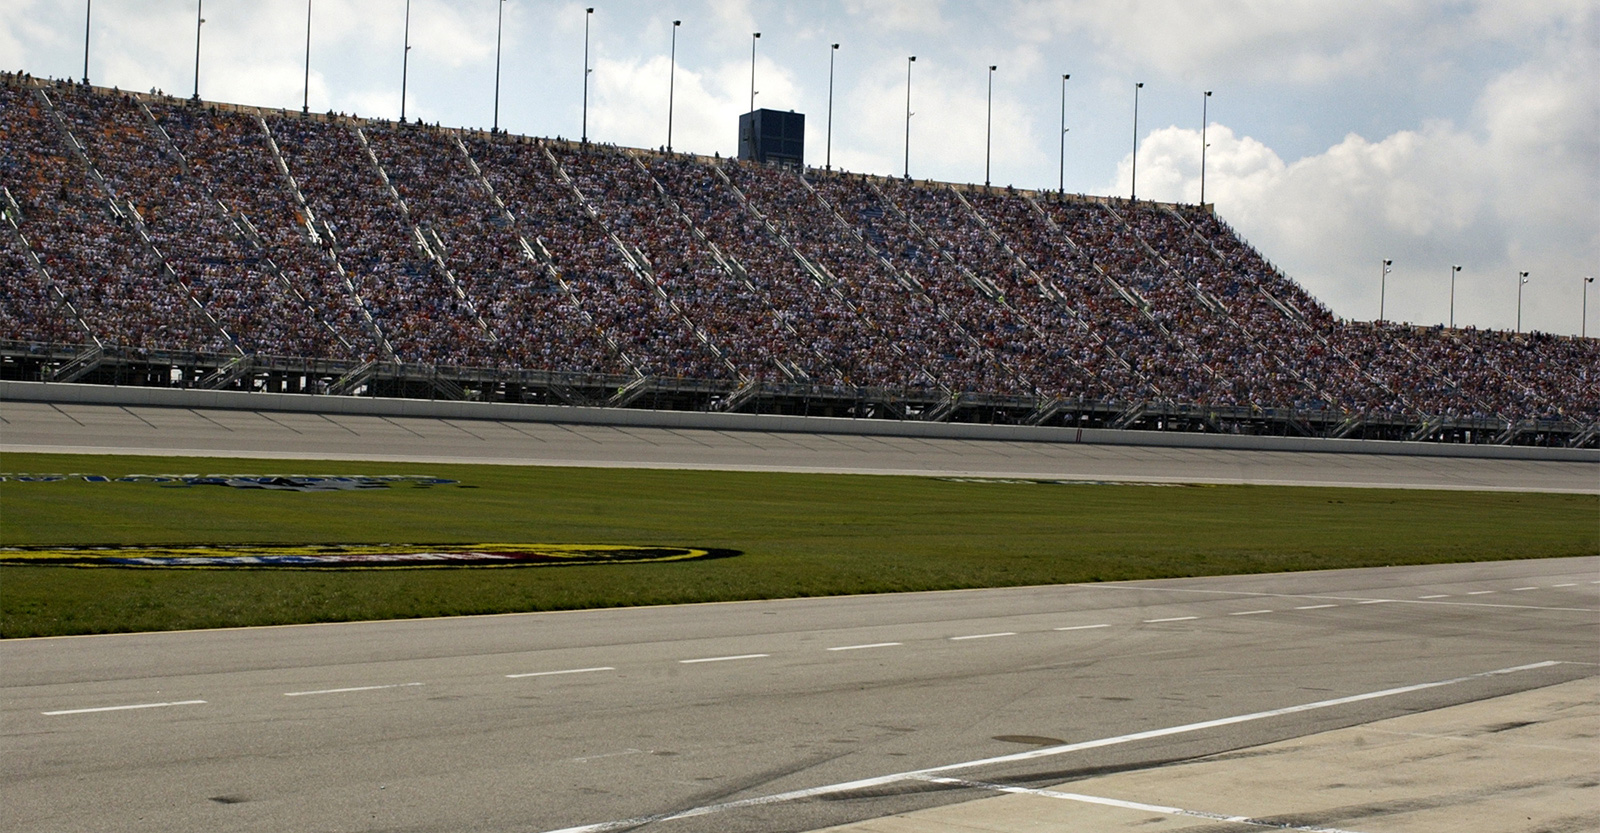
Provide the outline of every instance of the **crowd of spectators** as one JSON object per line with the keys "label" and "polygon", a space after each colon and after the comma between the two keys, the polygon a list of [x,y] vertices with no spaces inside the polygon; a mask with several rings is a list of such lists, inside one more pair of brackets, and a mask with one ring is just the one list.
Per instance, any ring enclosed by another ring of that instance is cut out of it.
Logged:
{"label": "crowd of spectators", "polygon": [[107,345],[138,349],[252,353],[662,377],[932,390],[960,393],[1330,410],[1351,416],[1557,418],[1591,422],[1600,417],[1600,340],[1342,320],[1269,263],[1211,212],[1195,207],[1047,196],[819,172],[807,175],[750,163],[384,122],[225,107],[6,74],[0,84],[0,180],[16,203],[1,232],[0,340],[73,344],[92,334]]}

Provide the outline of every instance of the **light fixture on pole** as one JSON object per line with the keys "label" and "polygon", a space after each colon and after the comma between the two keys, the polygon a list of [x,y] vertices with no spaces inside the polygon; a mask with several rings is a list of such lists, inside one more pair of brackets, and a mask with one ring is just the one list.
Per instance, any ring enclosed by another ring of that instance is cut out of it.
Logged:
{"label": "light fixture on pole", "polygon": [[589,81],[589,76],[592,71],[589,63],[590,21],[595,8],[587,7],[585,11],[584,38],[584,53],[582,111],[581,142],[587,145],[587,112]]}
{"label": "light fixture on pole", "polygon": [[761,32],[754,32],[752,36],[752,50],[751,71],[750,94],[750,102],[749,111],[754,113],[754,100],[758,92],[755,88],[756,70],[756,49],[757,43],[761,36]]}
{"label": "light fixture on pole", "polygon": [[906,102],[905,137],[905,157],[904,178],[909,180],[909,137],[911,118],[913,114],[911,110],[911,72],[912,66],[916,60],[916,56],[909,56],[907,70]]}
{"label": "light fixture on pole", "polygon": [[500,0],[497,4],[497,21],[496,54],[492,133],[498,133],[498,108],[500,92],[500,80],[502,45],[503,23],[503,14],[506,0]]}
{"label": "light fixture on pole", "polygon": [[1378,318],[1378,323],[1383,323],[1385,316],[1386,276],[1392,271],[1391,268],[1393,261],[1385,258],[1382,262],[1382,273],[1380,279],[1380,314]]}
{"label": "light fixture on pole", "polygon": [[405,20],[403,38],[402,91],[400,122],[404,123],[406,119],[406,97],[408,77],[408,60],[411,47],[409,43],[409,20],[410,0],[406,0],[405,11]]}
{"label": "light fixture on pole", "polygon": [[835,57],[840,44],[832,43],[830,51],[829,86],[826,143],[825,170],[831,170],[831,126],[833,110],[834,86],[834,69]]}
{"label": "light fixture on pole", "polygon": [[92,13],[92,0],[86,0],[85,30],[84,47],[84,59],[83,74],[82,78],[83,84],[88,85],[89,81],[90,25]]}
{"label": "light fixture on pole", "polygon": [[1203,208],[1205,204],[1206,153],[1208,146],[1206,139],[1206,134],[1208,122],[1208,107],[1209,99],[1212,95],[1212,90],[1205,90],[1203,100],[1202,131],[1202,151],[1200,185],[1200,204]]}
{"label": "light fixture on pole", "polygon": [[1586,338],[1587,308],[1587,299],[1588,285],[1594,283],[1595,279],[1593,276],[1586,276],[1583,280],[1583,289],[1582,309],[1581,313],[1582,317],[1580,328],[1580,337]]}
{"label": "light fixture on pole", "polygon": [[309,113],[309,71],[311,40],[312,12],[312,0],[307,0],[306,31],[303,100],[302,113]]}
{"label": "light fixture on pole", "polygon": [[1520,334],[1521,330],[1522,304],[1523,286],[1529,282],[1529,272],[1525,271],[1518,272],[1517,317],[1516,332]]}
{"label": "light fixture on pole", "polygon": [[1130,200],[1136,202],[1137,161],[1138,141],[1138,113],[1139,91],[1144,86],[1142,82],[1136,82],[1135,89],[1133,127],[1133,152]]}
{"label": "light fixture on pole", "polygon": [[673,122],[673,115],[675,91],[675,54],[676,32],[681,24],[681,20],[672,21],[670,61],[669,66],[669,97],[668,128],[666,149],[669,154],[672,150]]}
{"label": "light fixture on pole", "polygon": [[988,68],[988,99],[986,121],[986,150],[985,173],[985,187],[991,185],[990,178],[992,151],[992,124],[993,76],[998,66],[991,64]]}
{"label": "light fixture on pole", "polygon": [[197,0],[197,15],[195,61],[194,84],[193,100],[199,101],[199,86],[201,43],[201,30],[204,22],[203,13],[203,0]]}
{"label": "light fixture on pole", "polygon": [[1066,83],[1070,78],[1070,74],[1063,74],[1061,89],[1061,108],[1059,141],[1060,139],[1058,182],[1058,195],[1064,198],[1064,162],[1065,136],[1069,129],[1065,126],[1066,101]]}
{"label": "light fixture on pole", "polygon": [[1457,275],[1463,268],[1459,265],[1453,265],[1450,277],[1450,294],[1449,317],[1449,327],[1454,330],[1454,308],[1456,279]]}

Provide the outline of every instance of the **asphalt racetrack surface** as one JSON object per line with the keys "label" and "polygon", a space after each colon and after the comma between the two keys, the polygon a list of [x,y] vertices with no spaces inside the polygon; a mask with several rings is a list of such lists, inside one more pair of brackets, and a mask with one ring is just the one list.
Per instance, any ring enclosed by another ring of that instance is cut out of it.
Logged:
{"label": "asphalt racetrack surface", "polygon": [[0,451],[414,462],[623,467],[1040,478],[1080,480],[1492,490],[1600,493],[1600,465],[1592,462],[1477,459],[1391,455],[1235,450],[661,428],[619,427],[483,420],[335,415],[5,401],[0,404]]}
{"label": "asphalt racetrack surface", "polygon": [[[1576,680],[1594,680],[1600,634],[1600,557],[1286,574],[233,630],[0,641],[0,828],[10,831],[112,830],[211,833],[236,830],[449,831],[801,831],[982,797],[963,780],[1043,786],[1108,772],[1138,769]],[[1297,822],[1359,831],[1383,809],[1353,804]]]}

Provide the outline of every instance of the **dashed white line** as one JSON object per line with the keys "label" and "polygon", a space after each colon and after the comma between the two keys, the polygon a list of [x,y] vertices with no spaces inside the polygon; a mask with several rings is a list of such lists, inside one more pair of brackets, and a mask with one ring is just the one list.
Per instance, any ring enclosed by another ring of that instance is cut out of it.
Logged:
{"label": "dashed white line", "polygon": [[1491,590],[1481,590],[1479,591],[1471,591],[1465,594],[1471,596],[1492,594],[1496,592]]}
{"label": "dashed white line", "polygon": [[1523,587],[1519,587],[1513,588],[1513,592],[1520,591],[1538,590],[1540,588],[1536,586],[1527,586]]}
{"label": "dashed white line", "polygon": [[1294,608],[1296,610],[1311,610],[1337,607],[1337,605],[1333,604],[1320,604],[1316,605],[1299,606]]}
{"label": "dashed white line", "polygon": [[904,643],[898,642],[882,642],[875,643],[841,646],[827,648],[828,651],[848,651],[900,646]]}
{"label": "dashed white line", "polygon": [[408,683],[351,687],[309,691],[288,692],[283,695],[291,697],[368,691],[420,686],[425,685],[420,682],[412,682]]}
{"label": "dashed white line", "polygon": [[1056,631],[1072,631],[1094,629],[1104,628],[1109,627],[1109,624],[1094,624],[1090,625],[1084,625],[1060,627],[1053,628]]}
{"label": "dashed white line", "polygon": [[679,664],[692,664],[716,662],[731,661],[769,657],[769,654],[762,653],[750,654],[713,657],[679,660]]}
{"label": "dashed white line", "polygon": [[1418,597],[1420,599],[1427,600],[1444,598],[1448,598],[1450,594],[1435,594],[1431,595],[1426,595]]}
{"label": "dashed white line", "polygon": [[949,637],[950,641],[958,641],[1012,636],[1017,635],[1016,632],[999,632],[992,633],[969,635]]}
{"label": "dashed white line", "polygon": [[504,675],[510,679],[578,674],[617,670],[613,667],[596,667],[521,673]]}
{"label": "dashed white line", "polygon": [[1273,613],[1275,611],[1268,609],[1263,609],[1259,610],[1252,610],[1235,612],[1228,614],[1232,616],[1241,616],[1267,614]]}
{"label": "dashed white line", "polygon": [[47,711],[40,713],[49,716],[132,710],[203,704],[207,702],[203,700],[188,700],[184,701],[163,702],[127,705],[85,708]]}
{"label": "dashed white line", "polygon": [[1577,586],[1577,583],[1560,583],[1552,585],[1552,587],[1558,587],[1556,588],[1566,587],[1570,587]]}
{"label": "dashed white line", "polygon": [[1183,616],[1179,617],[1174,617],[1162,618],[1143,620],[1144,623],[1159,623],[1183,621],[1194,620],[1200,618],[1197,616]]}
{"label": "dashed white line", "polygon": [[1385,599],[1369,599],[1358,601],[1357,604],[1364,605],[1387,603],[1393,600]]}

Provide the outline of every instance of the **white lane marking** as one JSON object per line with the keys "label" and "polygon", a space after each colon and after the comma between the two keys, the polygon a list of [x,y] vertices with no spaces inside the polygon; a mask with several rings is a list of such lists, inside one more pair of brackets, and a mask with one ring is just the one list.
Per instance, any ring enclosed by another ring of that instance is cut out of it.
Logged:
{"label": "white lane marking", "polygon": [[1513,592],[1520,591],[1538,590],[1540,588],[1536,586],[1526,586],[1520,587],[1513,588]]}
{"label": "white lane marking", "polygon": [[1600,584],[1600,580],[1596,580],[1589,582],[1592,584]]}
{"label": "white lane marking", "polygon": [[761,796],[651,815],[551,830],[544,833],[601,833],[666,821],[705,816],[741,808],[776,804],[820,796],[852,792],[953,771],[1032,760],[1086,750],[1193,732],[1399,695],[1462,683],[1484,678],[1562,665],[1558,660],[1541,662],[1493,670],[1444,680],[1422,683],[1188,724],[1081,742],[1034,749],[1002,756],[980,759]]}
{"label": "white lane marking", "polygon": [[1003,637],[1016,635],[1016,632],[999,632],[991,633],[950,637],[950,641],[957,641]]}
{"label": "white lane marking", "polygon": [[617,670],[613,667],[597,667],[570,669],[536,672],[530,672],[504,675],[510,679],[577,674]]}
{"label": "white lane marking", "polygon": [[151,703],[128,705],[45,711],[40,713],[49,716],[132,710],[201,704],[208,702],[203,700],[188,700],[182,701]]}
{"label": "white lane marking", "polygon": [[1296,610],[1311,610],[1338,607],[1337,605],[1331,604],[1320,604],[1316,605],[1299,606],[1294,608]]}
{"label": "white lane marking", "polygon": [[1315,826],[1300,826],[1254,819],[1246,816],[1230,815],[1081,794],[992,783],[967,779],[935,776],[923,776],[913,779],[931,783],[980,789],[1013,794],[1024,794],[1183,817],[1198,818],[1229,823],[1308,833],[1356,833],[1346,829]]}
{"label": "white lane marking", "polygon": [[1574,583],[1560,583],[1552,585],[1552,587],[1568,587],[1577,586],[1577,583],[1573,582]]}
{"label": "white lane marking", "polygon": [[1194,620],[1200,618],[1197,616],[1182,616],[1178,617],[1174,617],[1162,618],[1143,620],[1144,623],[1158,623],[1182,621]]}
{"label": "white lane marking", "polygon": [[753,654],[735,655],[714,657],[679,660],[679,664],[690,664],[718,662],[770,657],[769,654],[761,653]]}
{"label": "white lane marking", "polygon": [[1387,599],[1369,599],[1358,601],[1357,604],[1362,605],[1367,605],[1392,602],[1392,600]]}
{"label": "white lane marking", "polygon": [[1109,627],[1109,624],[1093,624],[1091,625],[1085,625],[1061,627],[1054,628],[1055,631],[1072,631],[1104,628]]}
{"label": "white lane marking", "polygon": [[1262,609],[1260,610],[1252,610],[1235,612],[1228,614],[1232,616],[1241,616],[1265,614],[1269,614],[1275,612],[1275,611],[1268,609]]}
{"label": "white lane marking", "polygon": [[1496,592],[1491,590],[1481,590],[1479,591],[1471,591],[1465,594],[1471,596],[1492,594]]}
{"label": "white lane marking", "polygon": [[363,686],[310,691],[288,692],[283,695],[292,697],[354,692],[390,689],[404,687],[411,687],[424,685],[420,682],[410,682],[412,683]]}
{"label": "white lane marking", "polygon": [[1435,594],[1429,595],[1420,596],[1419,599],[1427,600],[1443,598],[1448,598],[1450,594]]}
{"label": "white lane marking", "polygon": [[[1328,598],[1340,601],[1353,601],[1358,600],[1350,597],[1303,593],[1299,594],[1261,592],[1237,590],[1210,590],[1191,588],[1152,587],[1141,585],[1119,585],[1106,583],[1065,585],[1075,588],[1101,590],[1135,590],[1194,593],[1231,596],[1300,599]],[[1450,602],[1403,600],[1409,604],[1425,604],[1508,609],[1595,613],[1594,608],[1558,607],[1534,605],[1475,602]]]}
{"label": "white lane marking", "polygon": [[900,646],[904,643],[898,642],[884,642],[880,643],[875,643],[832,647],[825,649],[829,651],[847,651],[888,647]]}

